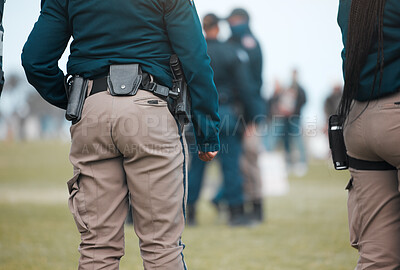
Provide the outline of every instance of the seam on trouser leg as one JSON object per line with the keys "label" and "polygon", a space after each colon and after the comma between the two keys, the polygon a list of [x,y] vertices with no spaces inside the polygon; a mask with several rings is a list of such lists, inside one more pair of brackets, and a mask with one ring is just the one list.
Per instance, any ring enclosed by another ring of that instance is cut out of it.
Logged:
{"label": "seam on trouser leg", "polygon": [[180,124],[177,122],[179,133],[181,146],[182,150],[181,149],[183,156],[183,187],[184,189],[182,206],[184,218],[186,222],[186,205],[185,205],[187,193],[186,195],[187,181],[186,182],[187,177],[186,166],[186,155],[185,148],[184,144],[183,137],[180,127]]}
{"label": "seam on trouser leg", "polygon": [[[95,181],[96,185],[96,193],[95,191],[96,197],[96,229],[98,226],[98,182],[96,181],[96,177],[94,173],[94,171],[91,164],[90,165],[90,169],[92,173],[93,177],[93,181]],[[93,249],[92,260],[92,269],[95,270],[94,268],[95,262],[95,253],[96,249]],[[95,245],[97,245],[98,238],[98,234],[96,231],[95,241]]]}
{"label": "seam on trouser leg", "polygon": [[[183,165],[183,189],[184,187],[183,198],[182,207],[185,223],[186,221],[186,209],[185,205],[186,199],[186,181],[187,177],[186,172],[186,156],[183,138],[179,123],[177,122],[179,133],[182,150],[183,158],[184,156]],[[184,257],[183,252],[181,252],[182,262],[185,270],[187,270],[186,264],[184,260]],[[182,244],[182,240],[180,238],[179,245],[180,246],[184,247],[183,248],[184,250],[185,246],[186,245]]]}
{"label": "seam on trouser leg", "polygon": [[122,157],[123,155],[123,154],[118,147],[114,139],[113,135],[113,131],[116,126],[118,121],[115,121],[111,122],[111,121],[114,115],[116,119],[117,118],[116,115],[118,115],[114,112],[115,104],[115,97],[112,97],[112,105],[110,121],[110,137],[112,142],[114,146],[114,148]]}
{"label": "seam on trouser leg", "polygon": [[[153,236],[152,237],[152,243],[156,242],[155,241],[155,232],[154,217],[152,200],[152,196],[149,195],[149,201],[151,214],[152,232]],[[149,194],[151,193],[150,180],[150,173],[148,170],[147,175],[147,182],[146,180],[148,193]],[[156,261],[156,254],[155,252],[156,248],[155,248],[152,253],[154,258],[153,261]],[[158,267],[156,263],[155,266],[155,270],[159,268]]]}
{"label": "seam on trouser leg", "polygon": [[362,267],[363,263],[359,261],[361,260],[362,246],[362,240],[361,242],[362,236],[363,233],[362,233],[364,225],[364,218],[362,214],[363,210],[359,201],[358,190],[358,189],[354,183],[354,181],[357,179],[353,177],[353,183],[352,187],[354,192],[355,192],[355,203],[356,203],[355,207],[357,207],[357,213],[359,218],[359,222],[361,226],[362,229],[358,229],[358,244],[357,242],[358,247],[358,251],[360,255],[358,265]]}

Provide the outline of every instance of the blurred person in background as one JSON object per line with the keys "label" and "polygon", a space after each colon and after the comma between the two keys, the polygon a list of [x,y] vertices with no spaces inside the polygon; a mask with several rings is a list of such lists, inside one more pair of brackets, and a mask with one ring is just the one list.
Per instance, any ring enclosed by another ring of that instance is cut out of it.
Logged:
{"label": "blurred person in background", "polygon": [[346,188],[348,192],[348,214],[351,245],[359,251],[359,258],[356,269],[383,270],[389,270],[400,269],[400,195],[399,186],[400,176],[399,172],[400,164],[400,57],[400,0],[341,0],[339,5],[338,22],[341,28],[344,48],[342,53],[345,84],[338,112],[344,129],[344,139],[348,156],[351,178]]}
{"label": "blurred person in background", "polygon": [[[64,74],[57,64],[73,35],[67,69],[74,79],[72,90],[77,90],[84,103],[81,118],[76,118],[71,127],[71,144],[70,160],[74,167],[74,176],[67,182],[70,194],[69,207],[81,236],[79,269],[118,269],[121,258],[124,254],[124,221],[127,215],[129,200],[133,208],[133,220],[145,269],[187,270],[183,255],[184,245],[181,240],[185,221],[186,195],[186,145],[180,124],[170,112],[166,100],[171,92],[173,78],[169,62],[171,55],[177,54],[181,62],[191,96],[192,115],[199,158],[205,161],[211,161],[220,149],[218,134],[219,126],[218,97],[200,23],[194,3],[187,0],[79,1],[47,0],[42,2],[42,11],[23,49],[22,62],[28,80],[48,102],[62,109],[66,109],[69,101],[64,86]],[[77,87],[79,80],[82,87]]]}
{"label": "blurred person in background", "polygon": [[236,44],[246,51],[249,56],[249,59],[252,79],[256,85],[261,97],[261,91],[263,83],[262,77],[263,67],[263,57],[261,47],[258,41],[251,31],[250,26],[250,15],[245,9],[241,8],[235,8],[227,18],[231,31],[231,36],[228,40]]}
{"label": "blurred person in background", "polygon": [[30,111],[27,121],[29,131],[29,139],[54,139],[69,138],[69,123],[65,119],[65,113],[53,106],[46,102],[39,94],[34,92],[27,101]]}
{"label": "blurred person in background", "polygon": [[[246,51],[249,57],[249,64],[251,76],[247,84],[256,84],[257,92],[257,104],[253,105],[260,108],[257,115],[258,121],[253,121],[253,125],[248,125],[243,140],[243,154],[240,162],[242,173],[244,176],[245,193],[247,204],[246,208],[253,217],[260,222],[264,220],[263,211],[263,197],[261,192],[262,188],[261,172],[258,163],[258,157],[263,148],[261,138],[257,136],[257,131],[261,123],[261,119],[265,120],[266,113],[265,106],[260,104],[265,104],[261,95],[261,91],[263,83],[262,77],[263,69],[263,57],[260,44],[250,29],[250,17],[248,12],[242,8],[235,8],[230,14],[227,19],[231,30],[231,36],[228,40]],[[244,91],[239,88],[238,91]]]}
{"label": "blurred person in background", "polygon": [[26,79],[21,77],[15,73],[10,73],[4,87],[3,97],[0,100],[0,138],[10,140],[27,140],[54,139],[65,138],[65,126],[66,122],[64,118],[64,113],[44,101],[37,92],[35,92],[34,88],[27,83]]}
{"label": "blurred person in background", "polygon": [[34,93],[32,88],[20,77],[16,74],[10,74],[4,87],[4,91],[0,100],[0,123],[4,128],[5,132],[4,137],[9,140],[24,140],[26,136],[25,124],[27,119],[30,115],[31,111],[29,104],[30,99]]}
{"label": "blurred person in background", "polygon": [[269,127],[270,134],[267,139],[266,145],[267,150],[273,151],[277,149],[281,140],[283,142],[288,170],[298,176],[303,176],[307,171],[307,158],[304,144],[301,119],[301,112],[306,102],[306,95],[304,90],[299,84],[297,70],[293,70],[292,75],[292,81],[289,87],[287,88],[282,87],[279,82],[275,83],[275,91],[273,96],[270,100],[271,112],[273,114],[270,129]]}
{"label": "blurred person in background", "polygon": [[[221,122],[220,132],[221,150],[218,157],[222,165],[223,181],[222,185],[223,195],[223,200],[228,204],[229,210],[229,225],[234,226],[242,226],[251,225],[253,222],[244,212],[243,178],[240,170],[239,161],[242,151],[242,139],[244,128],[240,118],[243,117],[248,120],[250,125],[252,120],[260,113],[260,100],[257,99],[258,95],[258,89],[256,84],[252,82],[249,66],[249,56],[245,51],[235,44],[228,42],[222,42],[218,41],[219,30],[219,18],[214,14],[207,14],[203,20],[203,27],[206,37],[208,52],[211,58],[211,66],[214,71],[214,80],[218,90]],[[192,156],[189,173],[188,200],[188,224],[192,225],[196,225],[196,203],[198,200],[204,176],[205,163],[202,161],[192,151]]]}
{"label": "blurred person in background", "polygon": [[279,113],[280,115],[279,108],[279,101],[282,95],[285,90],[280,81],[277,78],[274,83],[274,91],[271,97],[267,101],[267,122],[266,133],[263,139],[264,146],[267,151],[272,151],[276,150],[276,147],[281,137],[279,134],[283,133],[283,125],[281,125],[280,120]]}
{"label": "blurred person in background", "polygon": [[[303,135],[302,120],[301,116],[302,110],[307,101],[305,89],[299,84],[298,74],[298,70],[294,69],[292,72],[292,80],[291,85],[289,89],[295,97],[295,104],[294,109],[292,113],[287,119],[287,128],[285,134],[285,148],[289,165],[295,175],[300,176],[304,176],[308,169],[306,149],[305,147]],[[297,150],[298,156],[295,160],[293,154],[293,150]]]}

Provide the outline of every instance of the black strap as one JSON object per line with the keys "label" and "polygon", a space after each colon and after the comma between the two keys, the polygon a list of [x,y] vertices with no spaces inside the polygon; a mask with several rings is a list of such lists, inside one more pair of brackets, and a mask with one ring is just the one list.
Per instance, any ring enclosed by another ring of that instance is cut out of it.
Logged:
{"label": "black strap", "polygon": [[107,82],[107,77],[103,77],[98,79],[93,80],[93,84],[92,89],[90,93],[90,96],[100,92],[106,91],[108,87]]}
{"label": "black strap", "polygon": [[143,75],[143,77],[140,89],[142,89],[150,92],[162,98],[167,98],[170,94],[170,90],[169,88],[158,84],[151,81],[151,77],[149,73],[143,72],[142,77]]}
{"label": "black strap", "polygon": [[393,170],[397,170],[396,168],[385,161],[371,161],[361,160],[348,156],[349,166],[351,168],[359,170],[365,170],[378,171]]}

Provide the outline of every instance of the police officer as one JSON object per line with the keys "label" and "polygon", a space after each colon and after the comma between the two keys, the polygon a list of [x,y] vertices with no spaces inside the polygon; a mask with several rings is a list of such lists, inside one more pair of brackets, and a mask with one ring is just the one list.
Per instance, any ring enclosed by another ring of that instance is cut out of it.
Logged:
{"label": "police officer", "polygon": [[[241,153],[242,144],[241,142],[243,133],[239,128],[241,121],[253,119],[259,113],[260,105],[259,100],[257,100],[257,86],[251,83],[250,74],[248,66],[248,56],[246,52],[235,45],[230,43],[217,41],[219,31],[218,22],[219,20],[215,14],[209,14],[204,17],[203,26],[206,36],[208,52],[211,58],[211,65],[214,71],[214,78],[219,94],[220,113],[222,121],[220,132],[220,137],[222,148],[219,157],[222,164],[224,197],[228,204],[230,213],[229,224],[233,226],[250,225],[251,221],[244,214],[243,180],[239,166],[239,160]],[[192,159],[189,174],[188,215],[188,223],[192,225],[196,224],[195,217],[196,210],[195,206],[199,196],[203,178],[205,164],[195,156]],[[240,119],[240,112],[244,112],[245,119]]]}
{"label": "police officer", "polygon": [[358,250],[359,256],[355,270],[387,270],[400,269],[400,156],[400,124],[399,102],[400,95],[400,0],[344,0],[339,2],[338,22],[341,28],[343,44],[342,58],[345,84],[341,101],[338,110],[343,126],[344,139],[347,150],[349,169],[351,178],[346,188],[348,192],[348,217],[351,246]]}
{"label": "police officer", "polygon": [[238,8],[233,10],[227,19],[228,23],[229,23],[232,34],[229,40],[239,45],[248,53],[250,60],[251,75],[257,86],[258,89],[261,93],[262,83],[262,76],[263,58],[262,51],[260,45],[258,41],[253,34],[250,28],[249,21],[250,23],[250,17],[248,13],[244,8]]}
{"label": "police officer", "polygon": [[[192,99],[192,114],[200,160],[211,161],[219,149],[218,130],[219,126],[218,99],[209,58],[206,51],[206,45],[193,1],[185,0],[149,0],[81,1],[45,0],[40,16],[23,48],[22,61],[28,80],[48,102],[65,110],[68,101],[64,88],[64,75],[58,66],[58,62],[66,47],[71,36],[73,36],[67,70],[74,78],[73,90],[83,79],[82,90],[87,94],[80,121],[75,121],[71,127],[72,142],[70,160],[74,167],[74,176],[68,183],[70,193],[69,206],[81,236],[79,269],[118,269],[120,260],[124,253],[124,221],[128,211],[128,201],[132,203],[135,231],[139,238],[141,254],[145,269],[186,269],[182,253],[184,246],[181,239],[184,226],[186,198],[186,165],[185,142],[180,131],[181,127],[170,112],[164,97],[153,94],[155,90],[170,88],[173,80],[169,65],[170,56],[175,52],[180,58]],[[120,79],[130,82],[134,76],[141,84],[114,84]],[[117,95],[122,91],[131,89],[138,90],[128,95]],[[124,76],[127,69],[131,69],[131,76]]]}
{"label": "police officer", "polygon": [[[257,125],[250,125],[247,129],[243,144],[243,154],[241,160],[241,169],[245,179],[245,186],[246,200],[248,203],[248,209],[251,209],[251,214],[258,222],[262,222],[264,219],[262,187],[260,169],[258,165],[258,156],[262,148],[262,143],[256,135]],[[250,17],[247,11],[241,8],[238,8],[233,10],[227,18],[232,34],[229,40],[233,43],[236,44],[246,51],[249,56],[249,64],[251,72],[250,81],[255,84],[257,88],[258,100],[262,101],[261,93],[262,83],[263,85],[262,76],[263,58],[261,48],[259,42],[254,36],[249,25]],[[259,124],[266,113],[265,109],[262,110],[258,116]]]}

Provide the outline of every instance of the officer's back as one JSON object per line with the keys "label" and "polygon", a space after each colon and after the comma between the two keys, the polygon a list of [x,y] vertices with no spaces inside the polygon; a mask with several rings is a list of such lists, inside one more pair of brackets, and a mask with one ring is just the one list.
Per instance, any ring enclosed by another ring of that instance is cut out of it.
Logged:
{"label": "officer's back", "polygon": [[89,79],[94,79],[107,75],[110,64],[139,63],[143,71],[152,75],[155,82],[168,87],[172,87],[172,76],[169,65],[169,60],[172,53],[176,53],[180,59],[192,97],[192,108],[195,125],[198,137],[197,145],[204,152],[217,150],[218,136],[211,134],[209,130],[214,130],[219,120],[217,113],[218,104],[209,100],[216,100],[215,86],[210,79],[204,79],[212,77],[212,71],[209,65],[209,58],[205,52],[206,48],[200,22],[193,1],[183,0],[143,0],[127,1],[123,0],[107,1],[76,1],[46,0],[43,4],[42,13],[23,49],[22,60],[28,80],[48,102],[58,107],[65,109],[67,104],[67,99],[64,87],[64,74],[58,67],[58,60],[63,53],[72,34],[73,37],[67,69],[68,74],[76,74]]}

